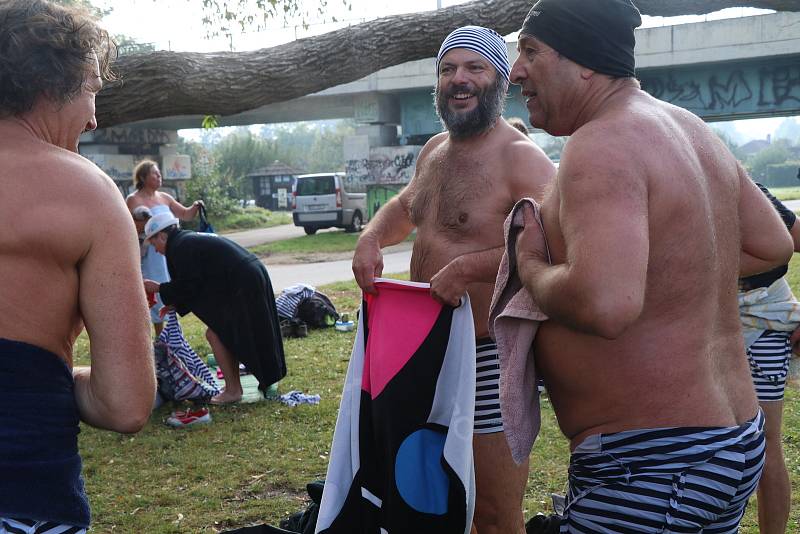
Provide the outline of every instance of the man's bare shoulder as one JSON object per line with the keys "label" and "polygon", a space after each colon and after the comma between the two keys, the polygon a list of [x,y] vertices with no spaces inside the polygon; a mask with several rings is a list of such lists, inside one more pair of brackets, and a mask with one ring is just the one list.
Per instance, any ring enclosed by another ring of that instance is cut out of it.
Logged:
{"label": "man's bare shoulder", "polygon": [[110,201],[115,205],[119,205],[123,199],[121,193],[111,178],[92,162],[82,156],[65,151],[65,154],[61,154],[57,164],[61,171],[65,187],[74,189],[78,196],[84,196],[87,202]]}
{"label": "man's bare shoulder", "polygon": [[446,132],[442,132],[435,135],[425,143],[417,158],[418,163],[427,160],[431,153],[444,144],[449,138],[449,134]]}
{"label": "man's bare shoulder", "polygon": [[514,138],[504,146],[502,162],[506,167],[505,175],[509,182],[509,188],[513,201],[526,197],[532,197],[539,201],[543,200],[545,192],[554,179],[556,172],[555,165],[539,146],[527,138],[518,139]]}

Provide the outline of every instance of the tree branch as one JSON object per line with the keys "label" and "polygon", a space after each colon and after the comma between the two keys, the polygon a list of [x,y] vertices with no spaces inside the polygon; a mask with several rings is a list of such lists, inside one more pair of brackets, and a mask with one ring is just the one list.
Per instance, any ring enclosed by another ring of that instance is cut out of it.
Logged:
{"label": "tree branch", "polygon": [[[100,127],[154,118],[179,115],[229,115],[296,98],[359,79],[384,68],[411,61],[435,56],[444,37],[455,28],[469,24],[491,27],[504,35],[518,29],[533,2],[529,0],[479,0],[434,11],[385,17],[321,35],[270,48],[250,52],[186,53],[160,52],[121,56],[115,66],[123,81],[106,87],[97,97],[97,117]],[[745,6],[779,10],[800,10],[800,0],[634,0],[644,14],[668,16],[682,14],[702,14],[729,7]]]}

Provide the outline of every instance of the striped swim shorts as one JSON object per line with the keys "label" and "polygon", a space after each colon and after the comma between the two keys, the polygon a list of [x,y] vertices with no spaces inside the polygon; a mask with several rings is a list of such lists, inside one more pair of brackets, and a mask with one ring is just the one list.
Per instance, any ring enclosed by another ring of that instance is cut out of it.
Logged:
{"label": "striped swim shorts", "polygon": [[499,384],[500,370],[497,346],[491,338],[476,339],[476,391],[474,429],[474,434],[485,434],[503,432],[503,425],[501,417],[499,395]]}
{"label": "striped swim shorts", "polygon": [[664,428],[623,432],[590,436],[575,449],[570,460],[567,506],[561,525],[561,533],[626,533],[699,532],[721,534],[735,534],[746,508],[748,498],[756,489],[764,464],[763,414],[760,409],[756,417],[740,426],[704,428]]}
{"label": "striped swim shorts", "polygon": [[790,332],[782,332],[767,330],[747,349],[747,356],[755,389],[759,401],[781,401],[784,397],[784,393],[792,352],[789,340]]}
{"label": "striped swim shorts", "polygon": [[52,522],[21,519],[0,518],[0,534],[86,534],[87,530],[84,528],[60,524]]}

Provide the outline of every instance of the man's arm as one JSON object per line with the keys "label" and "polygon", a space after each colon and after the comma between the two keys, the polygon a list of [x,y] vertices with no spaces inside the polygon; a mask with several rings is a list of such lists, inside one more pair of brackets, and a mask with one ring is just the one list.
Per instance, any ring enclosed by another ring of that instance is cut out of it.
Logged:
{"label": "man's arm", "polygon": [[559,221],[566,247],[565,263],[550,266],[547,262],[544,237],[529,208],[525,208],[525,229],[518,234],[516,249],[520,278],[544,313],[556,320],[582,332],[611,339],[619,337],[641,314],[644,303],[649,247],[648,218],[648,193],[646,183],[631,167],[631,160],[620,161],[620,155],[629,153],[611,146],[609,140],[602,144],[576,143],[574,138],[564,152],[557,185],[560,197]]}
{"label": "man's arm", "polygon": [[792,238],[778,214],[768,199],[748,176],[744,169],[739,166],[740,195],[738,208],[740,223],[741,249],[740,264],[740,278],[765,272],[782,265],[788,264],[794,249]]}
{"label": "man's arm", "polygon": [[380,208],[375,216],[370,221],[358,241],[352,261],[352,268],[356,281],[361,289],[368,293],[375,293],[374,279],[382,274],[383,264],[381,248],[398,243],[408,236],[414,228],[409,210],[411,193],[419,174],[419,169],[426,164],[425,160],[428,153],[445,138],[444,134],[439,134],[427,143],[418,156],[415,174],[407,187]]}
{"label": "man's arm", "polygon": [[404,194],[408,188],[406,188],[397,196],[393,198],[378,210],[376,215],[369,223],[359,239],[353,257],[352,268],[356,281],[361,289],[368,293],[375,293],[374,279],[382,274],[383,264],[381,249],[386,246],[398,243],[408,236],[414,228],[408,210],[404,201]]}
{"label": "man's arm", "polygon": [[155,394],[155,379],[150,330],[145,295],[143,291],[138,248],[134,226],[126,207],[111,180],[103,176],[101,189],[90,201],[93,220],[85,226],[91,237],[88,249],[78,266],[79,286],[79,305],[91,344],[91,368],[76,369],[74,373],[76,400],[82,420],[93,426],[119,432],[136,432],[148,421]]}

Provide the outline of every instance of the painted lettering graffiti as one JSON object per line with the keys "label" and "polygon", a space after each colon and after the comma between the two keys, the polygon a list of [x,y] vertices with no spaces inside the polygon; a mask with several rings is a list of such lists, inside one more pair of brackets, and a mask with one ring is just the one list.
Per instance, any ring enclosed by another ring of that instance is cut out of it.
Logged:
{"label": "painted lettering graffiti", "polygon": [[640,76],[642,88],[655,97],[688,109],[702,116],[740,115],[800,111],[800,64],[795,60],[780,59],[767,64],[747,63],[732,67],[720,65],[702,69],[681,70],[643,71]]}
{"label": "painted lettering graffiti", "polygon": [[404,147],[379,147],[371,149],[369,159],[354,159],[346,161],[346,173],[347,179],[355,183],[370,184],[404,184],[410,181],[414,173],[417,156],[421,147],[412,146]]}
{"label": "painted lettering graffiti", "polygon": [[94,135],[94,143],[119,144],[169,144],[171,141],[169,131],[158,129],[111,128],[97,130]]}

